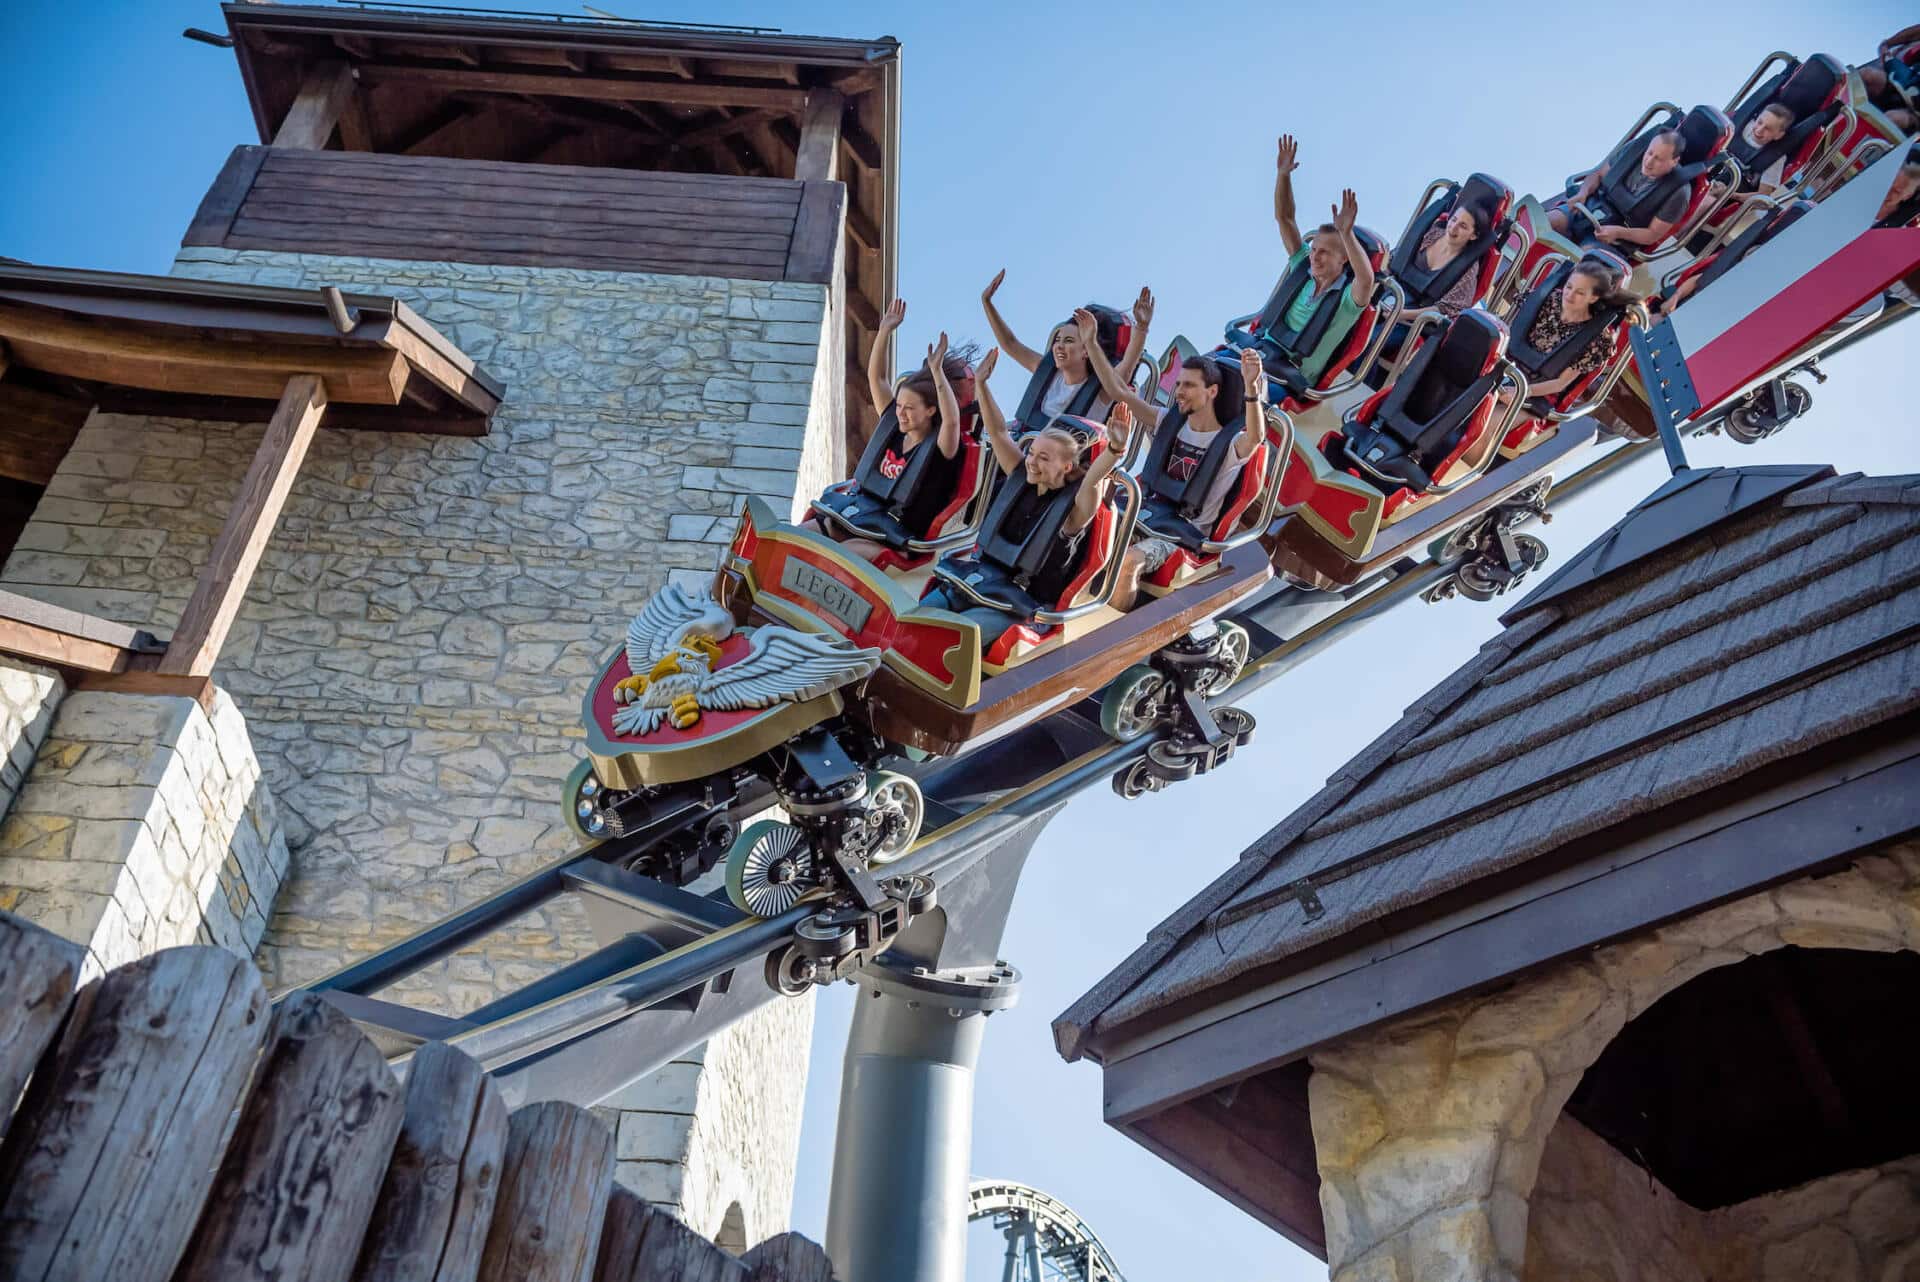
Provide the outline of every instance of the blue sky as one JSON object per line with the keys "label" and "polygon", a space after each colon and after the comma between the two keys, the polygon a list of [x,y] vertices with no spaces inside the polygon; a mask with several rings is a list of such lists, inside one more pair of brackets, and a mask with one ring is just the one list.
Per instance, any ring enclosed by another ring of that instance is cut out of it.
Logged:
{"label": "blue sky", "polygon": [[[901,239],[906,352],[944,326],[957,338],[986,338],[977,294],[998,267],[1009,269],[1000,306],[1030,343],[1071,306],[1091,298],[1123,305],[1146,282],[1160,299],[1155,335],[1212,337],[1223,319],[1259,306],[1284,257],[1270,217],[1273,140],[1283,130],[1301,138],[1301,219],[1317,219],[1345,185],[1358,191],[1362,222],[1394,236],[1428,179],[1486,169],[1522,190],[1546,190],[1602,154],[1650,101],[1722,102],[1772,48],[1861,58],[1912,14],[1892,4],[1701,3],[1611,11],[1586,5],[1423,6],[1379,0],[1240,8],[986,2],[967,8],[923,4],[607,3],[598,6],[638,18],[773,25],[795,33],[900,37],[905,59]],[[1172,911],[1496,630],[1495,608],[1454,602],[1405,608],[1253,698],[1261,736],[1228,770],[1130,804],[1095,788],[1054,821],[1031,859],[1002,953],[1027,975],[1021,1006],[992,1019],[979,1076],[973,1170],[1037,1184],[1074,1206],[1103,1236],[1131,1279],[1324,1279],[1324,1267],[1100,1123],[1098,1069],[1057,1060],[1047,1023]],[[162,273],[206,187],[233,145],[256,140],[231,54],[179,39],[182,26],[224,27],[212,0],[69,3],[0,2],[0,254],[63,265]],[[1845,471],[1920,472],[1909,375],[1920,337],[1911,325],[1833,361],[1810,416],[1758,448],[1711,438],[1689,446],[1697,465],[1828,461]],[[825,994],[816,1031],[794,1225],[821,1237],[849,989]],[[1563,560],[1662,478],[1650,461],[1588,495],[1542,532]],[[998,1277],[998,1244],[983,1234],[973,1276]]]}

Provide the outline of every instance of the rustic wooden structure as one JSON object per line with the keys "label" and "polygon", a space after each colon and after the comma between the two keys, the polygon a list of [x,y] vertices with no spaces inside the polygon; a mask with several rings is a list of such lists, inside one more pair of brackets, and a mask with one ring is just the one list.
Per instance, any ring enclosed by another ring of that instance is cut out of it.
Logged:
{"label": "rustic wooden structure", "polygon": [[318,426],[480,436],[504,393],[503,388],[401,301],[372,295],[282,289],[0,264],[0,337],[8,356],[0,375],[0,468],[24,510],[47,484],[92,409],[240,421],[269,420],[266,432],[168,648],[162,653],[145,633],[8,594],[0,594],[0,650],[70,672],[110,675],[147,670],[205,684]]}
{"label": "rustic wooden structure", "polygon": [[[248,204],[216,185],[209,204],[236,210],[219,240],[189,238],[189,243],[338,252],[343,208],[352,214],[352,252],[504,262],[537,262],[821,281],[843,261],[847,402],[856,437],[870,428],[863,363],[897,279],[898,143],[901,73],[898,42],[794,36],[767,29],[444,11],[230,3],[223,7],[262,143],[279,153],[327,151],[335,166],[268,163],[238,156],[228,170]],[[812,247],[800,274],[782,258],[781,236]],[[370,187],[368,179],[441,187]],[[370,165],[368,153],[417,165]],[[836,183],[845,189],[841,199],[811,187]]]}
{"label": "rustic wooden structure", "polygon": [[[1252,848],[1054,1023],[1060,1052],[1102,1064],[1107,1122],[1322,1258],[1343,1226],[1322,1217],[1319,1113],[1310,1120],[1309,1056],[1619,941],[1627,946],[1730,900],[1824,875],[1920,830],[1920,651],[1912,621],[1920,604],[1920,478],[1834,478],[1826,467],[1765,467],[1682,472],[1504,616],[1503,631]],[[1814,1030],[1834,1005],[1910,1011],[1920,970],[1910,963],[1841,959],[1849,996],[1808,1003],[1794,993],[1814,964],[1733,968],[1700,1006],[1679,1002],[1590,1067],[1567,1112],[1671,1188],[1716,1206],[1917,1151],[1920,1119],[1897,1076],[1920,1050],[1911,1019],[1862,1020],[1823,1047]]]}
{"label": "rustic wooden structure", "polygon": [[0,1097],[19,1104],[0,1113],[0,1277],[29,1280],[113,1278],[118,1282],[278,1279],[282,1282],[832,1282],[821,1248],[791,1234],[769,1240],[737,1260],[613,1183],[613,1136],[595,1117],[574,1106],[546,1101],[509,1114],[497,1090],[470,1058],[437,1043],[415,1054],[404,1085],[350,1020],[320,997],[298,992],[271,1009],[257,972],[243,958],[212,948],[165,949],[75,990],[82,949],[17,918],[0,913]]}

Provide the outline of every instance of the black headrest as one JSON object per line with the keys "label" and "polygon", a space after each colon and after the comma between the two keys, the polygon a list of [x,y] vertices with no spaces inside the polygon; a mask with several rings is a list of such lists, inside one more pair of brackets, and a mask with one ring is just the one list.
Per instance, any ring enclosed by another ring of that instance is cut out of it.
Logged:
{"label": "black headrest", "polygon": [[[1512,189],[1499,179],[1484,173],[1475,172],[1463,183],[1452,205],[1457,208],[1463,205],[1481,205],[1492,209],[1496,219],[1504,217],[1511,205],[1513,197]],[[1477,234],[1484,235],[1493,229],[1479,228]]]}
{"label": "black headrest", "polygon": [[[1096,338],[1102,350],[1111,362],[1117,362],[1124,351],[1130,334],[1131,321],[1126,313],[1110,306],[1089,302],[1084,306],[1096,319]],[[1069,317],[1063,324],[1071,325],[1073,320]]]}
{"label": "black headrest", "polygon": [[1844,67],[1830,55],[1816,53],[1792,72],[1781,87],[1777,100],[1795,113],[1796,121],[1818,110],[1846,75]]}
{"label": "black headrest", "polygon": [[1726,114],[1716,107],[1702,104],[1692,109],[1677,126],[1683,138],[1682,164],[1696,164],[1712,159],[1722,151],[1732,136],[1732,125]]}
{"label": "black headrest", "polygon": [[1363,226],[1356,225],[1354,229],[1355,235],[1376,270],[1382,266],[1389,247],[1386,241],[1377,233]]}
{"label": "black headrest", "polygon": [[1815,207],[1812,201],[1802,199],[1794,201],[1775,212],[1767,222],[1757,244],[1764,244],[1793,224]]}
{"label": "black headrest", "polygon": [[1462,312],[1451,322],[1443,336],[1431,367],[1433,374],[1453,387],[1465,387],[1480,377],[1491,355],[1501,349],[1505,334],[1503,327],[1491,314],[1476,308]]}

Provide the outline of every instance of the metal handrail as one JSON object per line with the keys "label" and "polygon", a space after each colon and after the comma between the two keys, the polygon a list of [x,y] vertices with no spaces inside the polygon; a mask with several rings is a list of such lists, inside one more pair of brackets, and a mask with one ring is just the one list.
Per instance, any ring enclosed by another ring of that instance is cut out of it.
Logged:
{"label": "metal handrail", "polygon": [[1731,117],[1742,101],[1764,78],[1769,68],[1776,62],[1792,63],[1798,61],[1797,56],[1782,50],[1770,52],[1728,102],[1724,110]]}
{"label": "metal handrail", "polygon": [[1783,191],[1797,191],[1813,199],[1814,179],[1837,158],[1847,139],[1851,138],[1859,120],[1858,113],[1849,102],[1840,102],[1835,117],[1822,132],[1822,140],[1802,167],[1794,182],[1783,185]]}
{"label": "metal handrail", "polygon": [[938,553],[957,547],[969,545],[974,541],[991,499],[992,488],[988,483],[991,468],[997,465],[990,442],[983,439],[978,442],[977,459],[975,467],[975,490],[961,525],[953,531],[931,540],[907,539],[906,544],[909,551],[918,554]]}
{"label": "metal handrail", "polygon": [[[1734,195],[1740,185],[1744,171],[1738,160],[1729,154],[1722,154],[1709,169],[1709,197],[1688,217],[1671,230],[1666,240],[1660,245],[1646,247],[1639,264],[1645,266],[1683,251],[1685,242],[1705,225]],[[1728,170],[1718,196],[1712,195],[1713,174]]]}
{"label": "metal handrail", "polygon": [[1122,524],[1116,532],[1100,586],[1089,600],[1062,610],[1036,610],[1033,617],[1036,622],[1050,626],[1056,626],[1089,614],[1107,605],[1118,585],[1120,573],[1137,524],[1143,496],[1137,480],[1117,467],[1110,475],[1128,496],[1128,502],[1121,518]]}
{"label": "metal handrail", "polygon": [[1452,180],[1443,178],[1433,180],[1429,183],[1417,202],[1402,232],[1389,248],[1389,260],[1394,249],[1405,241],[1424,212],[1435,192],[1442,189],[1449,189],[1457,193],[1463,185]]}
{"label": "metal handrail", "polygon": [[1391,310],[1384,309],[1376,319],[1374,333],[1368,344],[1347,374],[1324,389],[1303,389],[1301,395],[1304,400],[1319,402],[1341,394],[1360,383],[1372,367],[1387,336],[1405,308],[1405,292],[1390,275],[1382,274],[1377,277],[1375,285],[1376,292],[1384,291],[1391,299]]}
{"label": "metal handrail", "polygon": [[1422,312],[1413,317],[1398,353],[1390,366],[1383,382],[1389,386],[1398,379],[1410,362],[1422,331],[1435,325],[1445,323],[1449,318],[1435,309]]}
{"label": "metal handrail", "polygon": [[1506,291],[1529,253],[1539,240],[1538,233],[1530,224],[1524,225],[1514,219],[1503,242],[1511,242],[1514,253],[1510,263],[1504,261],[1509,244],[1503,243],[1499,251],[1499,270],[1485,301],[1486,309],[1493,313],[1506,298]]}

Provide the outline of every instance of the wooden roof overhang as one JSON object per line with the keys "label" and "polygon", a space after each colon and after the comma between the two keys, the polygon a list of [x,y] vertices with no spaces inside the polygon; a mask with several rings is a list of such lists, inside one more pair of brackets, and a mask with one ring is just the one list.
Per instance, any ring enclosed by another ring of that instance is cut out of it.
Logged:
{"label": "wooden roof overhang", "polygon": [[505,389],[401,301],[371,294],[341,293],[345,331],[338,327],[322,292],[55,268],[0,265],[0,335],[11,375],[46,392],[120,411],[249,421],[267,418],[294,375],[318,374],[334,409],[329,425],[452,435],[483,435]]}
{"label": "wooden roof overhang", "polygon": [[897,283],[901,61],[898,41],[796,36],[766,29],[660,24],[520,13],[463,12],[451,6],[329,6],[227,3],[223,9],[262,142],[278,139],[303,91],[319,81],[332,85],[340,124],[314,145],[390,154],[843,181],[847,188],[845,231],[846,370],[850,410],[865,406],[865,355]]}

